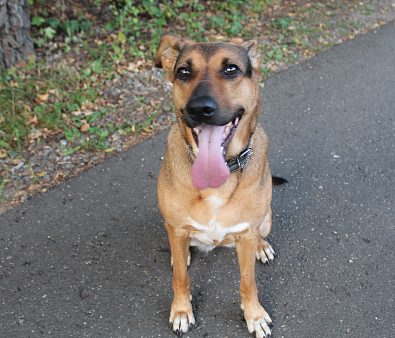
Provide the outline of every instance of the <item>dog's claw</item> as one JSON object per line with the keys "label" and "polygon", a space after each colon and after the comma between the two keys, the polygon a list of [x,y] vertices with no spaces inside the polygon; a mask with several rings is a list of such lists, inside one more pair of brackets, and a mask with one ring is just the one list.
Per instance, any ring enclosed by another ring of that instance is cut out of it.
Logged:
{"label": "dog's claw", "polygon": [[258,247],[256,253],[256,258],[261,261],[261,262],[270,266],[275,263],[274,262],[275,257],[275,252],[269,243],[262,238],[259,238],[259,242]]}

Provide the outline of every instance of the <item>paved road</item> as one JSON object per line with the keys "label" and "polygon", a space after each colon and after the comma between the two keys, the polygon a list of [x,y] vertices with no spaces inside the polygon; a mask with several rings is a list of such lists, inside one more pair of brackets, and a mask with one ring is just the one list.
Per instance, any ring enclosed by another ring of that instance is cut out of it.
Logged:
{"label": "paved road", "polygon": [[[268,267],[258,264],[256,272],[260,299],[275,321],[275,337],[293,338],[342,337],[395,337],[394,189],[395,153],[395,25],[390,24],[345,43],[267,80],[263,93],[263,111],[261,119],[271,138],[270,157],[272,172],[291,181],[287,186],[274,188],[274,227],[269,239],[279,254],[275,265]],[[169,246],[156,199],[156,182],[165,148],[166,131],[91,169],[59,186],[0,216],[0,337],[174,337],[167,325],[172,295]],[[194,308],[200,326],[188,337],[250,337],[242,320],[238,290],[239,275],[236,253],[230,249],[220,248],[206,256],[194,251],[190,271]]]}

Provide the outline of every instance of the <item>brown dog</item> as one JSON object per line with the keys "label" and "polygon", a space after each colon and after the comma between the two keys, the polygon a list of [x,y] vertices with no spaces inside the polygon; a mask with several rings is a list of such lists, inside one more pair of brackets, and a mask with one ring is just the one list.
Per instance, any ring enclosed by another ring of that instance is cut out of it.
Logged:
{"label": "brown dog", "polygon": [[171,307],[170,320],[174,331],[180,336],[196,323],[190,302],[190,282],[186,267],[190,264],[190,245],[204,247],[208,250],[218,246],[235,244],[239,261],[241,276],[240,291],[242,299],[242,307],[249,332],[254,332],[258,338],[270,336],[271,319],[258,300],[254,268],[256,258],[265,263],[274,259],[274,251],[263,238],[269,234],[272,222],[271,213],[272,179],[267,158],[268,138],[264,130],[257,122],[260,111],[260,94],[258,82],[261,69],[261,58],[256,40],[232,39],[230,43],[195,43],[189,39],[166,35],[161,40],[155,60],[156,66],[166,70],[174,87],[173,93],[178,123],[171,128],[167,143],[167,149],[158,180],[158,197],[160,209],[164,217],[172,252],[174,300]]}

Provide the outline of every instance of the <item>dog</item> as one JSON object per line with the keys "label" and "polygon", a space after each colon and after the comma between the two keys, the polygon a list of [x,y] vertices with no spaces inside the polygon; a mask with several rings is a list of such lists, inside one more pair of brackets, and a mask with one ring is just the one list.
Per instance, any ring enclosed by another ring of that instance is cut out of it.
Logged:
{"label": "dog", "polygon": [[[260,98],[259,81],[261,70],[261,58],[257,41],[234,38],[227,43],[196,43],[188,38],[181,38],[166,34],[161,40],[155,58],[156,67],[165,69],[173,86],[173,95],[177,119],[177,123],[173,125],[168,136],[167,148],[158,179],[158,204],[164,218],[171,248],[173,272],[173,286],[174,294],[169,320],[174,332],[180,337],[196,324],[191,305],[190,282],[187,270],[191,260],[189,246],[197,246],[208,251],[218,246],[236,246],[241,275],[240,290],[245,319],[250,333],[254,333],[258,338],[270,337],[272,320],[259,302],[254,269],[256,258],[266,264],[274,260],[274,249],[263,239],[270,233],[272,221],[271,201],[272,193],[272,178],[267,157],[268,147],[268,137],[258,120],[260,109]],[[283,179],[274,178],[277,184],[285,183]]]}

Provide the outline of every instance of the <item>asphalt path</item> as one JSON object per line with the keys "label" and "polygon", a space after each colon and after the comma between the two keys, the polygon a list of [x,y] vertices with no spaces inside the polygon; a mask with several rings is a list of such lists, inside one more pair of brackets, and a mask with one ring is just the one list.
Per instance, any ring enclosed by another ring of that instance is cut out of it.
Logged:
{"label": "asphalt path", "polygon": [[[289,184],[275,188],[273,201],[274,221],[269,239],[279,255],[274,265],[267,266],[257,263],[256,272],[260,300],[275,322],[274,334],[275,338],[368,337],[395,338],[395,234],[394,188],[395,154],[395,26],[393,22],[342,44],[267,80],[262,91],[263,105],[260,120],[270,137],[270,160],[272,172],[289,180]],[[174,337],[167,324],[172,297],[169,242],[157,204],[156,184],[168,132],[164,132],[116,156],[57,187],[0,216],[0,337]],[[219,248],[206,255],[193,251],[190,272],[194,311],[199,325],[188,337],[250,337],[240,309],[239,274],[236,254],[233,249]]]}

